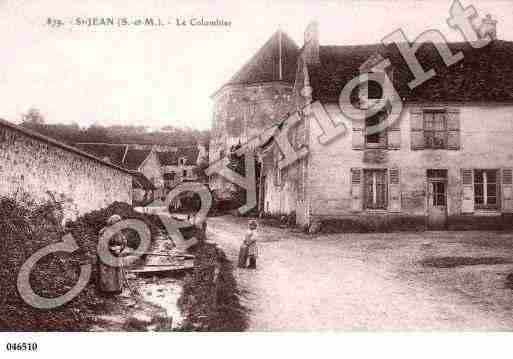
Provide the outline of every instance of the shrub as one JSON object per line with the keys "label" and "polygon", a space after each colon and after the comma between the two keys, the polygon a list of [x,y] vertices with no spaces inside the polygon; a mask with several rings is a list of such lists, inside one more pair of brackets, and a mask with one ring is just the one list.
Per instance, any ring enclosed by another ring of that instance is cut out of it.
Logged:
{"label": "shrub", "polygon": [[[81,330],[87,327],[93,309],[99,302],[91,289],[87,288],[73,300],[63,306],[49,310],[45,310],[34,308],[23,301],[18,292],[16,284],[18,274],[22,265],[36,251],[53,243],[61,242],[64,234],[58,220],[58,215],[62,209],[59,204],[51,201],[43,204],[38,204],[24,196],[15,198],[0,198],[0,234],[2,238],[0,242],[0,285],[2,292],[0,308],[0,330],[20,331]],[[30,277],[31,286],[37,294],[46,297],[57,297],[67,292],[78,280],[80,265],[88,261],[81,243],[77,241],[81,249],[71,254],[61,253],[48,255],[39,261],[34,268]]]}
{"label": "shrub", "polygon": [[[98,232],[105,224],[107,218],[114,214],[118,214],[125,218],[137,218],[143,220],[149,225],[152,235],[158,232],[160,224],[158,218],[137,213],[126,203],[115,203],[104,209],[92,212],[67,223],[65,230],[61,227],[59,219],[62,215],[62,205],[52,200],[42,204],[38,204],[25,195],[18,195],[11,197],[0,197],[0,264],[0,287],[1,291],[0,308],[0,330],[19,331],[47,331],[64,330],[68,331],[85,330],[92,324],[93,316],[101,307],[103,300],[97,296],[94,279],[97,272],[94,265],[90,282],[79,295],[63,306],[47,310],[36,309],[25,303],[18,293],[16,282],[21,267],[32,254],[51,244],[61,242],[65,233],[71,233],[80,249],[72,253],[54,253],[44,257],[35,266],[30,277],[31,286],[36,293],[44,297],[58,297],[69,291],[77,282],[80,272],[80,265],[89,263],[94,264],[98,239]],[[139,240],[132,235],[131,242]]]}
{"label": "shrub", "polygon": [[214,244],[201,242],[192,249],[195,256],[195,269],[191,275],[186,276],[183,291],[178,303],[185,316],[182,330],[187,331],[242,331],[246,329],[248,324],[248,310],[240,302],[241,291],[237,286],[232,263],[227,258],[224,252]]}

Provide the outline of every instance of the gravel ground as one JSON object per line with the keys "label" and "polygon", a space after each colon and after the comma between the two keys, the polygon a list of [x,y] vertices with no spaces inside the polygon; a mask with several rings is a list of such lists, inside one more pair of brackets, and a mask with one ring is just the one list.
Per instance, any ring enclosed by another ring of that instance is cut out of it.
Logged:
{"label": "gravel ground", "polygon": [[[513,269],[511,234],[487,232],[445,232],[319,235],[314,237],[280,228],[261,226],[259,230],[262,240],[257,270],[238,269],[236,274],[239,285],[246,294],[243,303],[251,310],[249,330],[257,331],[286,330],[511,330],[513,326],[513,302],[512,289],[505,286],[505,278]],[[218,217],[209,220],[209,236],[235,261],[247,220],[230,217]],[[474,259],[475,265],[461,265],[461,256],[490,259],[482,262]],[[435,259],[444,259],[444,267],[437,267]],[[448,267],[446,261],[455,261],[456,266]],[[496,257],[504,259],[497,262]]]}

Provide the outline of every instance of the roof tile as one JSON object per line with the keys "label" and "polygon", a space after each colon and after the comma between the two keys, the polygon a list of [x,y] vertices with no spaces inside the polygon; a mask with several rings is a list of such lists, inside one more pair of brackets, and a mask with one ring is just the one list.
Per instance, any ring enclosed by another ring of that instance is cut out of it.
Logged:
{"label": "roof tile", "polygon": [[352,46],[320,46],[321,65],[309,67],[314,99],[324,102],[338,102],[339,95],[346,83],[358,75],[359,67],[371,56],[378,53],[391,61],[393,68],[393,79],[394,85],[401,97],[408,101],[513,101],[513,42],[496,40],[481,49],[474,49],[467,43],[450,43],[449,47],[453,54],[459,51],[463,51],[464,59],[449,67],[445,66],[434,45],[430,43],[423,44],[415,54],[425,70],[434,68],[437,75],[411,91],[407,83],[412,80],[413,76],[395,44],[385,47],[381,44]]}

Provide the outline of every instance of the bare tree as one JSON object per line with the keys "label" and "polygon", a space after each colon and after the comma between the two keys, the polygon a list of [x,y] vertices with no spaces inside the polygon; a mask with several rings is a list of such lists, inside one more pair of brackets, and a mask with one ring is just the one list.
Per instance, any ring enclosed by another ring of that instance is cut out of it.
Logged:
{"label": "bare tree", "polygon": [[43,125],[45,122],[44,116],[41,113],[39,109],[35,108],[31,108],[24,114],[22,114],[22,123],[39,125]]}

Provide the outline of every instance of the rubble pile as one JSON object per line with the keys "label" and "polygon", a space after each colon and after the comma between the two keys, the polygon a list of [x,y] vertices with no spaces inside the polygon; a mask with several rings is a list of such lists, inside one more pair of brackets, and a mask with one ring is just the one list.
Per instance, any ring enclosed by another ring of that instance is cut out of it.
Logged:
{"label": "rubble pile", "polygon": [[[147,222],[153,234],[159,230],[159,220],[133,211],[129,204],[115,203],[107,208],[89,213],[66,225],[63,230],[58,219],[62,217],[62,207],[60,203],[50,202],[39,204],[23,194],[16,197],[0,197],[0,259],[0,286],[2,293],[0,300],[0,330],[17,331],[79,331],[88,329],[94,323],[94,314],[104,304],[104,300],[98,296],[95,287],[96,268],[95,263],[99,230],[104,226],[107,218],[116,213],[125,218],[138,218]],[[36,294],[49,298],[61,297],[76,285],[82,264],[93,264],[93,272],[88,285],[77,297],[61,307],[45,310],[35,308],[24,302],[17,290],[17,279],[21,266],[37,251],[52,244],[62,242],[63,236],[68,233],[72,235],[79,248],[71,254],[60,252],[52,253],[39,260],[31,272],[30,279],[31,286]],[[137,241],[137,237],[131,236],[132,241]]]}

